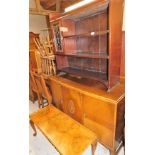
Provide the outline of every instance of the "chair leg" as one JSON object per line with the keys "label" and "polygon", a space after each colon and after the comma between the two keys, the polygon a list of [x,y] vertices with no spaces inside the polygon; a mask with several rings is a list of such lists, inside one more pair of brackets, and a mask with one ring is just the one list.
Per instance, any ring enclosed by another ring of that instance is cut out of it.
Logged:
{"label": "chair leg", "polygon": [[42,99],[42,108],[44,108],[44,99]]}
{"label": "chair leg", "polygon": [[42,105],[40,100],[38,100],[38,107],[41,108],[41,104]]}
{"label": "chair leg", "polygon": [[110,155],[116,155],[116,151],[114,150],[110,150]]}
{"label": "chair leg", "polygon": [[47,100],[47,105],[46,106],[50,105],[49,104],[48,98]]}
{"label": "chair leg", "polygon": [[92,146],[92,155],[95,155],[95,151],[97,146],[97,142],[96,141],[91,144]]}
{"label": "chair leg", "polygon": [[30,94],[30,100],[31,100],[33,104],[35,103],[36,95],[31,89],[30,92],[31,96]]}
{"label": "chair leg", "polygon": [[36,94],[33,92],[33,105],[35,102]]}
{"label": "chair leg", "polygon": [[31,120],[29,121],[32,128],[34,132],[33,136],[36,136],[37,134],[37,132],[34,124]]}
{"label": "chair leg", "polygon": [[41,99],[40,97],[41,102],[39,106],[39,108],[44,108],[44,104],[42,96]]}
{"label": "chair leg", "polygon": [[38,101],[38,106],[40,109],[40,105],[42,104],[41,98],[39,94],[40,93],[37,93]]}

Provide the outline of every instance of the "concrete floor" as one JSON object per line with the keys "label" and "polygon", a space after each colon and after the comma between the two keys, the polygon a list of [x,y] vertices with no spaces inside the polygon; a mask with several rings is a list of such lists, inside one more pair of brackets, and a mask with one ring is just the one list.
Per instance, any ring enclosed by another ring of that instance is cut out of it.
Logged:
{"label": "concrete floor", "polygon": [[[59,154],[53,146],[49,142],[39,130],[37,128],[37,135],[35,138],[33,135],[33,131],[31,127],[29,127],[29,155],[59,155]],[[109,155],[109,150],[107,149],[102,145],[98,143],[97,148],[95,154],[96,155]],[[34,104],[30,101],[29,104],[29,113],[31,113],[35,111],[37,111],[38,107],[38,105],[36,101]],[[82,155],[91,155],[91,146],[89,146]],[[124,155],[124,150],[122,147],[118,154],[119,155]]]}

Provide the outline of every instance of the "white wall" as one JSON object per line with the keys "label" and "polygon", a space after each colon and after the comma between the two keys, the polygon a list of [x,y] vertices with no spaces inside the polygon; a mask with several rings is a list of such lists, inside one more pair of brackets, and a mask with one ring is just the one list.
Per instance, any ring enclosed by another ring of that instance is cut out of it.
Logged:
{"label": "white wall", "polygon": [[[45,16],[37,15],[29,15],[29,32],[40,33],[40,30],[46,28],[47,28],[46,17]],[[36,8],[35,1],[33,0],[29,0],[29,8]]]}
{"label": "white wall", "polygon": [[35,0],[29,0],[29,8],[36,8],[36,5]]}
{"label": "white wall", "polygon": [[37,15],[29,15],[29,32],[40,33],[40,30],[46,28],[47,28],[46,17],[45,16]]}

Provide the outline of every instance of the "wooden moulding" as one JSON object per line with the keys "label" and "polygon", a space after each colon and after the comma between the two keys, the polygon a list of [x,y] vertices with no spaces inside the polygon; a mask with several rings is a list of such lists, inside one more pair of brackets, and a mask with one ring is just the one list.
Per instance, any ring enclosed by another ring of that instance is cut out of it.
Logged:
{"label": "wooden moulding", "polygon": [[121,84],[114,89],[109,93],[106,93],[108,92],[102,89],[99,89],[96,87],[87,86],[83,84],[80,84],[76,82],[60,77],[56,76],[54,77],[50,77],[50,80],[61,85],[68,87],[72,89],[80,92],[81,93],[89,96],[98,99],[114,104],[116,104],[125,97],[125,91],[124,80],[122,77],[121,81]]}
{"label": "wooden moulding", "polygon": [[82,11],[84,11],[90,8],[91,7],[97,7],[95,6],[100,5],[105,6],[105,9],[108,5],[110,0],[94,0],[94,1],[81,7],[71,11],[64,13],[53,13],[49,14],[50,20],[50,22],[54,22],[59,20],[70,15],[73,15],[78,13]]}

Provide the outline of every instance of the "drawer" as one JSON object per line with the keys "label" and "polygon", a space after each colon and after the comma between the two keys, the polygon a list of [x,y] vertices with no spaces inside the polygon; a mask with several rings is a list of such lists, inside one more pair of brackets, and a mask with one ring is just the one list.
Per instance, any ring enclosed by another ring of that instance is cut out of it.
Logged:
{"label": "drawer", "polygon": [[63,111],[69,115],[70,116],[77,121],[81,123],[83,123],[83,110],[81,101],[81,97],[80,93],[76,91],[69,88],[67,88],[63,86],[62,86],[63,102]]}

